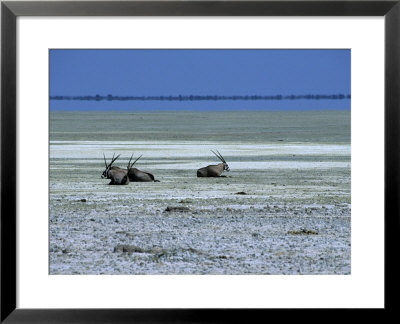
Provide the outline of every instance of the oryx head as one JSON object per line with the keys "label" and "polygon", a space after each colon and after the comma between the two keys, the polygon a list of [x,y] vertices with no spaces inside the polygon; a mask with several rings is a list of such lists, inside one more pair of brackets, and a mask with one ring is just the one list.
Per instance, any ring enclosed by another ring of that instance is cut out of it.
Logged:
{"label": "oryx head", "polygon": [[129,171],[132,167],[142,156],[143,155],[139,156],[132,164],[131,162],[133,155],[134,154],[132,154],[127,166],[127,170]]}
{"label": "oryx head", "polygon": [[229,167],[225,160],[222,156],[218,150],[217,149],[217,153],[215,153],[215,152],[211,150],[213,154],[214,153],[219,159],[223,164],[225,172],[226,171],[230,171]]}
{"label": "oryx head", "polygon": [[104,154],[103,152],[105,167],[105,169],[102,174],[101,178],[107,178],[108,176],[108,172],[111,168],[113,163],[118,159],[120,155],[118,155],[115,157],[114,158],[115,154],[116,153],[114,153],[110,163],[108,164],[107,165],[106,159]]}

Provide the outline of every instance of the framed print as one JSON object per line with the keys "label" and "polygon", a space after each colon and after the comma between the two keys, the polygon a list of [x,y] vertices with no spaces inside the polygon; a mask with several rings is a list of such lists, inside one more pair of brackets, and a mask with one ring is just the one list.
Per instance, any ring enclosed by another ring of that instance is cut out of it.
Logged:
{"label": "framed print", "polygon": [[398,245],[399,81],[399,27],[400,4],[396,1],[128,1],[124,2],[6,1],[2,3],[1,214],[1,320],[7,322],[166,322],[233,321],[239,311],[250,318],[273,309],[342,309],[349,308],[393,310],[392,294],[398,283],[393,264],[393,247]]}

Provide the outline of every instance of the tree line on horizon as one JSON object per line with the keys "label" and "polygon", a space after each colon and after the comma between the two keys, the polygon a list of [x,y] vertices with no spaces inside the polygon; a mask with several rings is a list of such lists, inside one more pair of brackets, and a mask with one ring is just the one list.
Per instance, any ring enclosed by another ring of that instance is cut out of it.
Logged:
{"label": "tree line on horizon", "polygon": [[104,96],[97,94],[96,95],[78,96],[66,96],[62,95],[50,96],[50,100],[71,100],[94,101],[168,101],[207,101],[230,100],[338,100],[351,99],[351,94],[319,94],[291,95],[233,95],[229,96],[217,95],[197,95],[153,96],[116,96],[109,94]]}

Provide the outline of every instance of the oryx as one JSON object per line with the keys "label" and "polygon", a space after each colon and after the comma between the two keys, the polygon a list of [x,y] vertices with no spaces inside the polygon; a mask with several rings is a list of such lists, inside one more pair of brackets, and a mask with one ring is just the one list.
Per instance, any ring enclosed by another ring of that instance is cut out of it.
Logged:
{"label": "oryx", "polygon": [[211,150],[221,161],[223,163],[220,163],[216,165],[209,165],[205,167],[201,168],[197,170],[197,177],[225,177],[221,175],[223,171],[230,171],[229,167],[225,160],[219,152],[217,149],[218,154]]}
{"label": "oryx", "polygon": [[125,185],[129,184],[128,170],[120,168],[112,165],[119,157],[121,155],[119,155],[114,158],[115,154],[115,152],[113,156],[110,163],[108,164],[107,165],[106,159],[104,153],[103,153],[105,165],[106,169],[103,172],[101,177],[104,178],[111,179],[110,185]]}
{"label": "oryx", "polygon": [[133,156],[133,153],[130,160],[128,163],[128,168],[127,166],[129,180],[133,182],[160,182],[157,180],[155,180],[154,175],[151,173],[139,170],[136,168],[132,168],[132,167],[142,156],[142,155],[137,158],[131,165],[130,162]]}

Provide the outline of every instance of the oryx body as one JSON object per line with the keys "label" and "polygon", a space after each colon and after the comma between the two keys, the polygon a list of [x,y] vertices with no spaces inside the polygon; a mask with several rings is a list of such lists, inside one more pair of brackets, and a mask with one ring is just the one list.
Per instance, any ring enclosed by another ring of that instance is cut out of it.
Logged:
{"label": "oryx body", "polygon": [[130,168],[128,174],[130,181],[135,182],[147,182],[156,181],[153,174],[152,174],[148,172],[142,171],[136,168]]}
{"label": "oryx body", "polygon": [[112,185],[125,185],[129,184],[128,170],[120,168],[112,165],[116,160],[119,156],[118,154],[118,156],[114,158],[115,153],[110,163],[108,165],[107,163],[104,155],[105,166],[106,168],[103,172],[101,178],[106,178],[111,180],[109,184]]}
{"label": "oryx body", "polygon": [[110,185],[126,185],[130,183],[129,178],[127,174],[127,170],[126,169],[122,169],[118,167],[112,167],[108,172],[107,178],[110,179],[111,179]]}
{"label": "oryx body", "polygon": [[[153,174],[149,172],[143,171],[140,170],[136,168],[132,168],[133,165],[140,159],[142,155],[141,154],[131,165],[129,160],[128,167],[128,176],[130,181],[135,182],[158,182],[160,181],[156,180]],[[131,158],[132,160],[132,155]]]}
{"label": "oryx body", "polygon": [[197,170],[197,177],[224,177],[221,175],[223,171],[228,171],[230,170],[228,165],[225,160],[222,156],[217,150],[218,154],[213,151],[212,152],[223,162],[216,165],[209,165],[205,167],[201,168]]}

